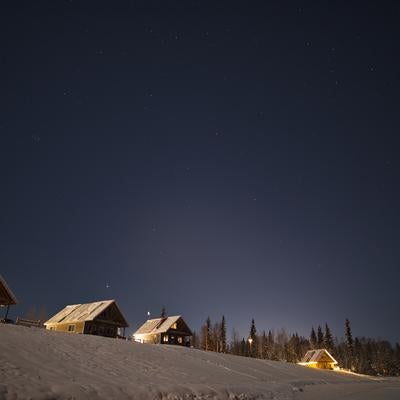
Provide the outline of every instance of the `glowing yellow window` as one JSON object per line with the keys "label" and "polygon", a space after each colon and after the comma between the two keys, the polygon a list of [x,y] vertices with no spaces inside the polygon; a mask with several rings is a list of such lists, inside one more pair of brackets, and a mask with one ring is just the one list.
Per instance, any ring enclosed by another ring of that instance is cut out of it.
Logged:
{"label": "glowing yellow window", "polygon": [[173,323],[175,324],[172,324],[171,329],[175,329],[176,331],[177,327],[177,323]]}

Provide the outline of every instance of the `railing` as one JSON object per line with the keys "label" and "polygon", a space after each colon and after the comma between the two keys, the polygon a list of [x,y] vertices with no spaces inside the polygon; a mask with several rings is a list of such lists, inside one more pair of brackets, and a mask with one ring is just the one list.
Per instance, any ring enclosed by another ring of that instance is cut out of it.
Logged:
{"label": "railing", "polygon": [[16,320],[15,324],[27,327],[41,327],[41,321],[39,320],[33,320],[25,319],[17,317]]}

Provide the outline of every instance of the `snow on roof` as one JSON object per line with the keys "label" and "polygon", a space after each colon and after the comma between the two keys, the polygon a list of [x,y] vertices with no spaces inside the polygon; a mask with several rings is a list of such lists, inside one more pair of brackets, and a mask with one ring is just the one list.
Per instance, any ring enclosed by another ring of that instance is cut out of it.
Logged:
{"label": "snow on roof", "polygon": [[0,305],[13,305],[17,304],[17,300],[15,296],[11,290],[2,276],[0,274]]}
{"label": "snow on roof", "polygon": [[151,334],[164,333],[168,331],[174,323],[178,321],[182,317],[179,315],[177,316],[172,316],[164,318],[151,319],[146,321],[132,336],[143,334]]}
{"label": "snow on roof", "polygon": [[337,362],[329,352],[325,349],[313,349],[315,350],[310,350],[306,353],[301,361],[303,363],[316,363],[320,361],[323,355],[328,355],[328,356],[332,361],[332,362],[337,364]]}
{"label": "snow on roof", "polygon": [[115,303],[115,300],[105,300],[91,303],[71,305],[68,305],[47,321],[43,325],[48,325],[60,323],[67,323],[88,321],[92,321],[100,314],[112,304]]}

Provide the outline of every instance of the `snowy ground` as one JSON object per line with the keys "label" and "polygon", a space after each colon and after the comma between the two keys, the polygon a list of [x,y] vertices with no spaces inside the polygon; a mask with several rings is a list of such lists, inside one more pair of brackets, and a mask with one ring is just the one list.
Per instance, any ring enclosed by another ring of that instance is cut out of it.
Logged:
{"label": "snowy ground", "polygon": [[374,379],[326,371],[318,371],[287,363],[258,360],[177,347],[139,344],[107,338],[53,332],[40,329],[0,324],[0,400],[23,399],[162,399],[285,399],[305,400],[310,399],[350,399],[354,400],[387,399],[400,399],[400,379]]}

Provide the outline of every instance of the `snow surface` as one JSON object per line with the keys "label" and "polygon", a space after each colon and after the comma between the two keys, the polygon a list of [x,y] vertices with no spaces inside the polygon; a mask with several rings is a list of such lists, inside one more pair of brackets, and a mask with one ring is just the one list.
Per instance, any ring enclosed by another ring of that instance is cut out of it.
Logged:
{"label": "snow surface", "polygon": [[34,328],[0,324],[0,400],[29,399],[53,400],[60,399],[221,399],[293,399],[297,400],[318,399],[400,399],[400,379],[378,379],[327,371],[319,371],[288,363],[259,360],[220,354],[175,346],[143,344],[94,336],[63,333]]}

